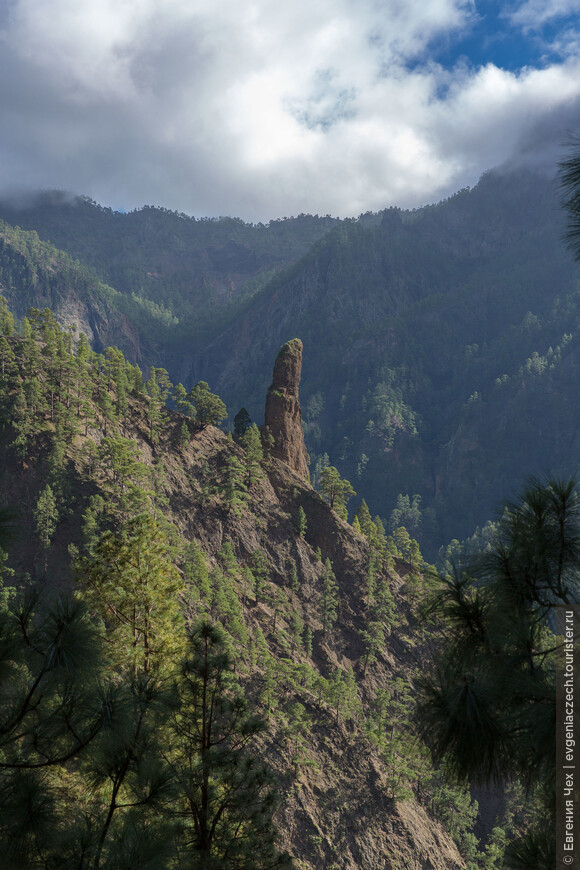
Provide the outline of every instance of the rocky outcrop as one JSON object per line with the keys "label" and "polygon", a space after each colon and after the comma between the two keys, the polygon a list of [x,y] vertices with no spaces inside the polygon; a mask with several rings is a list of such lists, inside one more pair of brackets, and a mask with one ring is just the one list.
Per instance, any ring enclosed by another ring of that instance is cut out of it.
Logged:
{"label": "rocky outcrop", "polygon": [[273,437],[274,443],[270,451],[272,455],[286,463],[302,478],[309,482],[308,459],[301,422],[302,417],[299,399],[299,385],[301,376],[303,344],[299,339],[293,339],[281,347],[276,359],[273,372],[273,380],[266,397],[265,418],[265,426]]}

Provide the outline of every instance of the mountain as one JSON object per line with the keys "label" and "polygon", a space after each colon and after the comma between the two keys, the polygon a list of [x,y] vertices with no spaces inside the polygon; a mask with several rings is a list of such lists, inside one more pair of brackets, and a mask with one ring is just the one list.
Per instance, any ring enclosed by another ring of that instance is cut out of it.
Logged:
{"label": "mountain", "polygon": [[[579,315],[575,265],[562,243],[563,219],[554,182],[529,171],[491,172],[484,175],[478,185],[438,204],[409,212],[393,209],[347,221],[303,216],[254,227],[232,219],[198,221],[151,207],[123,216],[86,200],[47,195],[26,207],[0,203],[0,217],[33,231],[82,262],[98,286],[105,287],[106,306],[75,280],[69,281],[56,316],[91,328],[97,348],[115,343],[140,366],[161,365],[189,387],[201,378],[220,393],[233,417],[242,405],[261,423],[270,362],[281,344],[299,334],[306,346],[301,400],[313,482],[327,462],[338,468],[390,530],[404,524],[431,560],[451,538],[466,538],[487,521],[527,476],[548,473],[563,476],[577,472],[578,437],[573,415]],[[22,315],[28,303],[42,308],[34,285],[4,282],[4,294]]]}
{"label": "mountain", "polygon": [[[428,654],[426,626],[418,614],[420,560],[410,564],[370,521],[368,537],[347,524],[292,466],[295,451],[288,449],[288,462],[270,455],[251,426],[239,442],[201,419],[201,399],[192,418],[163,407],[163,392],[169,389],[158,373],[144,385],[139,371],[114,350],[99,355],[61,329],[49,311],[32,316],[18,333],[5,306],[0,316],[0,454],[2,506],[15,512],[17,532],[2,570],[4,586],[29,587],[35,578],[48,591],[74,587],[80,600],[87,598],[96,631],[109,639],[109,668],[115,680],[127,679],[127,658],[136,670],[157,660],[160,675],[171,675],[181,630],[206,616],[222,627],[244,697],[265,717],[267,728],[255,745],[273,772],[283,800],[275,819],[282,842],[302,868],[406,867],[415,870],[448,870],[465,866],[441,819],[464,836],[474,816],[464,791],[447,787],[407,732],[413,704],[413,674]],[[139,780],[139,812],[125,809],[129,798],[106,801],[107,780],[100,781],[90,745],[70,763],[61,762],[56,780],[44,778],[42,788],[52,788],[46,841],[37,841],[27,867],[50,867],[51,840],[70,820],[70,801],[90,821],[82,839],[85,857],[93,849],[90,831],[102,830],[98,846],[111,856],[131,839],[124,818],[140,837],[169,810],[163,801],[148,815],[150,773],[161,760],[148,761],[145,780]],[[299,351],[296,341],[280,355],[274,389],[297,395],[299,371],[285,362]],[[145,635],[135,622],[128,635],[125,622],[139,606],[142,586],[151,623]],[[13,794],[19,773],[1,768],[0,800]],[[35,713],[35,738],[19,761],[42,746],[42,714]],[[0,825],[0,841],[18,811],[13,806]],[[0,706],[11,711],[14,697],[0,691]],[[74,830],[66,845],[80,865]],[[301,439],[300,427],[288,426],[289,439]],[[153,867],[174,867],[159,856]],[[2,751],[12,752],[11,731]],[[6,597],[2,594],[2,619],[6,619]],[[131,596],[131,608],[123,610],[126,596]],[[167,590],[160,599],[154,588]]]}
{"label": "mountain", "polygon": [[65,252],[118,292],[117,302],[137,326],[144,348],[126,347],[127,353],[135,361],[145,360],[161,351],[167,367],[176,335],[184,342],[203,342],[224,324],[230,321],[244,305],[274,274],[306,253],[314,242],[339,223],[338,219],[306,215],[271,222],[267,225],[253,225],[231,218],[197,220],[186,215],[150,206],[128,213],[120,213],[99,206],[90,199],[56,191],[43,193],[28,200],[1,202],[0,215],[6,223],[37,234],[44,241]]}
{"label": "mountain", "polygon": [[503,175],[490,173],[474,188],[436,206],[409,213],[385,211],[379,226],[347,221],[320,240],[300,263],[278,276],[254,300],[244,315],[192,360],[191,377],[211,380],[229,404],[234,392],[259,420],[260,372],[272,346],[293,333],[301,334],[307,351],[303,390],[307,441],[313,467],[324,453],[364,494],[371,507],[388,522],[400,495],[420,495],[422,516],[402,518],[432,558],[438,545],[453,537],[465,537],[492,515],[503,497],[512,493],[527,474],[576,472],[576,429],[571,418],[578,321],[576,270],[561,241],[562,220],[552,183],[529,174]]}

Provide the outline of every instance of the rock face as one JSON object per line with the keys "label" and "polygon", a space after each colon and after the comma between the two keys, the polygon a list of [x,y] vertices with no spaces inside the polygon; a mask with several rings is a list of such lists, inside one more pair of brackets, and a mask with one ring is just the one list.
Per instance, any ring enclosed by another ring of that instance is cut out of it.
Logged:
{"label": "rock face", "polygon": [[280,349],[274,365],[273,380],[266,397],[265,418],[265,425],[269,430],[274,439],[274,444],[271,450],[272,455],[286,463],[302,478],[309,482],[308,457],[305,445],[301,421],[301,410],[299,400],[299,385],[301,376],[303,344],[299,339],[292,339]]}

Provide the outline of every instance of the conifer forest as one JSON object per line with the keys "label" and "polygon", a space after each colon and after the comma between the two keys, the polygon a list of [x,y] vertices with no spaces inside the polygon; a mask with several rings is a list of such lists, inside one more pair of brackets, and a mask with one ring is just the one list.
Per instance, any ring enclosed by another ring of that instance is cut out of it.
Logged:
{"label": "conifer forest", "polygon": [[201,219],[150,206],[126,214],[88,200],[46,191],[24,206],[0,200],[0,864],[13,870],[554,870],[556,850],[556,674],[561,648],[553,613],[578,605],[580,562],[578,382],[580,335],[578,160],[569,159],[558,183],[526,170],[486,173],[476,187],[414,212],[393,208],[347,220],[306,215],[255,225],[231,218]]}

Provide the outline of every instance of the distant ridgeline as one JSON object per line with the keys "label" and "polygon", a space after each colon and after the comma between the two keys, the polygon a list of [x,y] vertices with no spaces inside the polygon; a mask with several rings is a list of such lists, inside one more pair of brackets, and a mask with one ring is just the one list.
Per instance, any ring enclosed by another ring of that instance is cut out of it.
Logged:
{"label": "distant ridgeline", "polygon": [[[457,870],[469,859],[475,867],[499,868],[504,842],[529,821],[517,791],[486,848],[471,833],[478,810],[466,787],[449,782],[416,738],[413,722],[417,676],[428,668],[430,645],[441,637],[422,611],[436,581],[427,573],[417,544],[402,527],[389,536],[363,500],[351,524],[345,520],[353,486],[330,464],[321,469],[318,494],[304,474],[298,395],[300,341],[295,338],[282,348],[274,368],[275,410],[261,431],[241,409],[232,434],[214,427],[227,414],[223,402],[201,381],[189,390],[171,383],[166,370],[153,366],[146,377],[114,347],[96,354],[84,336],[59,326],[50,310],[31,309],[18,325],[4,302],[0,303],[0,573],[0,846],[7,868],[161,868],[191,867],[248,870],[292,866],[306,870],[335,864],[345,870],[388,865]],[[271,440],[285,433],[288,448],[278,457]]]}

